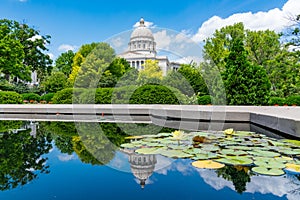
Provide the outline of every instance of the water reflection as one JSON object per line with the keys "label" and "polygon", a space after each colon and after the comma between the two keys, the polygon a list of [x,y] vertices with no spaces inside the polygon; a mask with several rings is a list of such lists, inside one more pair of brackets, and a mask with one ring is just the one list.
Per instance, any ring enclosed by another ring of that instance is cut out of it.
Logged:
{"label": "water reflection", "polygon": [[[58,155],[58,159],[63,162],[79,159],[83,163],[99,166],[111,164],[114,160],[119,159],[120,168],[127,164],[128,166],[128,172],[131,171],[132,177],[136,178],[143,189],[147,182],[158,183],[157,176],[172,176],[172,172],[181,173],[181,175],[186,177],[197,176],[199,182],[203,180],[207,186],[214,188],[216,190],[221,190],[228,188],[241,194],[249,193],[272,194],[278,197],[286,197],[289,199],[300,199],[300,176],[295,174],[287,174],[279,177],[261,176],[251,173],[248,167],[230,166],[217,170],[203,170],[197,169],[191,166],[191,160],[187,159],[172,159],[164,157],[160,155],[141,155],[136,153],[131,149],[124,149],[120,152],[118,146],[124,142],[126,134],[115,124],[99,124],[102,128],[103,134],[94,132],[90,123],[83,124],[84,129],[87,130],[86,134],[78,135],[74,123],[58,122],[38,122],[40,123],[1,121],[0,126],[0,191],[9,190],[26,184],[36,179],[43,174],[51,173],[49,167],[47,154],[55,147],[62,153]],[[96,168],[100,171],[104,168]],[[119,169],[115,165],[114,169]],[[88,147],[84,144],[89,143]],[[112,173],[111,176],[116,175]]]}

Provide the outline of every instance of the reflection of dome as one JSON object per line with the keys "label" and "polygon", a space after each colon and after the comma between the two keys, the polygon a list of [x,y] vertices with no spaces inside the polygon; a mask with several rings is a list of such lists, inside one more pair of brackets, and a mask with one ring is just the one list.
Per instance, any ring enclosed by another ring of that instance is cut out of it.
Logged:
{"label": "reflection of dome", "polygon": [[151,176],[154,170],[155,166],[156,162],[157,164],[156,156],[154,155],[143,155],[134,153],[129,155],[129,161],[131,165],[131,169],[133,174],[136,178],[140,180],[140,184],[142,188],[144,188],[146,180]]}
{"label": "reflection of dome", "polygon": [[139,27],[138,27],[133,31],[131,35],[131,39],[133,39],[137,37],[141,38],[142,37],[150,38],[150,39],[154,40],[153,34],[152,34],[151,30],[146,27],[144,23],[144,19],[142,18],[141,18]]}

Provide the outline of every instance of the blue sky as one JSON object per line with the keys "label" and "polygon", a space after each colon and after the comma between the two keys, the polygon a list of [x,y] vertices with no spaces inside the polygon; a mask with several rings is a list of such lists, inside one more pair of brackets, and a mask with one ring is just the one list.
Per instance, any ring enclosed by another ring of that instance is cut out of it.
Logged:
{"label": "blue sky", "polygon": [[[0,18],[6,18],[19,21],[23,21],[39,30],[42,35],[48,34],[52,37],[49,49],[49,53],[53,54],[55,59],[61,53],[67,49],[77,49],[83,44],[104,41],[114,35],[124,31],[132,29],[134,24],[142,17],[147,21],[158,27],[162,27],[185,33],[199,43],[216,29],[223,25],[231,24],[240,20],[244,22],[248,28],[257,29],[264,29],[268,28],[280,31],[287,22],[283,18],[289,14],[293,14],[300,10],[299,4],[299,0],[193,0],[175,1],[168,0],[130,1],[74,0],[1,0],[0,5]],[[166,41],[161,34],[159,40]]]}

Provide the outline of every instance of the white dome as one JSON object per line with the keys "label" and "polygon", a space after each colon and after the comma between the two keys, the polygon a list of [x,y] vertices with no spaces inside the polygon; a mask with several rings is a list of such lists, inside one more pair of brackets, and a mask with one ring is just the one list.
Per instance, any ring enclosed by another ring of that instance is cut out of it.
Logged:
{"label": "white dome", "polygon": [[131,35],[131,39],[136,38],[141,38],[145,37],[149,38],[154,39],[153,35],[150,29],[147,28],[144,23],[144,19],[142,18],[141,18],[139,27],[138,27],[133,31]]}

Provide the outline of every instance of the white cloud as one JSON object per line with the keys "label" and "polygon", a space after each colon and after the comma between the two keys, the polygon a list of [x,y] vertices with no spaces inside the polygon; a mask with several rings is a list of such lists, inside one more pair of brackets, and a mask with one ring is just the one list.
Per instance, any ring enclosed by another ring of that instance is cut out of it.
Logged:
{"label": "white cloud", "polygon": [[73,154],[71,155],[66,154],[62,155],[58,155],[58,159],[61,161],[65,161],[64,162],[76,159],[74,155]]}
{"label": "white cloud", "polygon": [[42,38],[42,36],[38,35],[34,35],[33,37],[26,39],[32,41],[43,39]]}
{"label": "white cloud", "polygon": [[118,38],[114,38],[111,40],[111,44],[114,48],[118,48],[124,45],[125,43],[124,38],[120,37],[116,37]]}
{"label": "white cloud", "polygon": [[243,22],[246,29],[257,30],[264,30],[268,29],[273,30],[280,32],[289,25],[288,17],[294,15],[299,14],[300,6],[299,0],[288,0],[284,6],[280,9],[278,8],[272,9],[266,12],[260,12],[254,13],[250,12],[244,13],[237,13],[230,16],[224,19],[218,16],[214,16],[209,19],[202,24],[197,33],[193,36],[193,40],[197,42],[201,42],[212,35],[215,31],[215,30],[228,25],[233,25],[234,23]]}
{"label": "white cloud", "polygon": [[[154,28],[155,26],[153,22],[145,21],[144,23],[146,27],[150,28]],[[136,22],[133,26],[133,28],[135,28],[139,26],[140,25],[140,21]]]}
{"label": "white cloud", "polygon": [[166,30],[161,30],[163,31],[159,31],[153,34],[154,37],[157,44],[157,48],[160,49],[169,49],[169,45],[171,44],[171,40],[173,36],[169,35]]}
{"label": "white cloud", "polygon": [[53,55],[55,54],[50,53],[46,53],[49,55],[50,59],[52,59],[53,60],[55,56]]}
{"label": "white cloud", "polygon": [[73,51],[78,48],[76,47],[78,46],[66,44],[63,44],[59,46],[58,49],[60,51],[67,51],[72,50]]}

